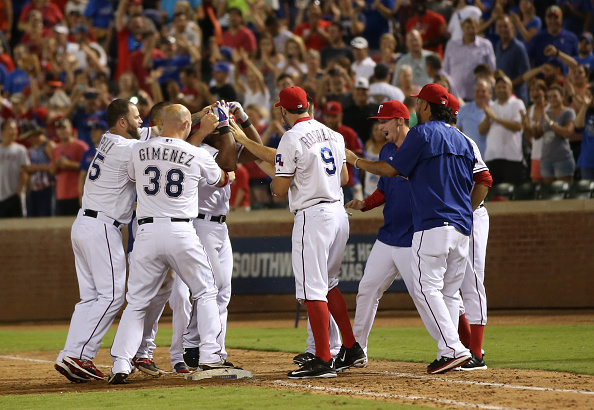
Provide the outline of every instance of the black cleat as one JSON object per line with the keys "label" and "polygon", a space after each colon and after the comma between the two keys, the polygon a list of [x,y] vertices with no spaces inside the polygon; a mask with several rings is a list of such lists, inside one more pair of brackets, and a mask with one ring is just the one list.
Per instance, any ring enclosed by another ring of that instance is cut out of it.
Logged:
{"label": "black cleat", "polygon": [[119,373],[113,374],[113,373],[109,375],[108,383],[111,384],[126,384],[126,379],[129,375],[125,373]]}
{"label": "black cleat", "polygon": [[472,354],[472,358],[465,364],[461,366],[460,365],[460,370],[464,371],[485,370],[487,369],[486,362],[485,364],[484,358],[480,358]]}
{"label": "black cleat", "polygon": [[298,379],[321,378],[333,378],[338,376],[334,367],[334,360],[332,359],[328,362],[323,361],[320,357],[315,356],[313,359],[308,361],[302,366],[298,369],[288,373],[288,379]]}
{"label": "black cleat", "polygon": [[353,366],[358,367],[364,367],[366,360],[366,356],[364,351],[360,346],[358,342],[354,342],[356,343],[350,348],[346,348],[343,344],[336,358],[335,363],[335,368],[337,372],[344,371]]}
{"label": "black cleat", "polygon": [[445,356],[438,360],[437,359],[427,366],[427,373],[431,374],[435,374],[444,373],[460,366],[463,366],[471,360],[472,356],[471,354],[469,354],[456,358],[450,358]]}
{"label": "black cleat", "polygon": [[315,359],[315,355],[311,353],[307,352],[295,356],[293,359],[293,363],[298,364],[296,365],[302,366],[308,361]]}
{"label": "black cleat", "polygon": [[199,349],[200,348],[197,347],[193,348],[184,348],[183,353],[183,357],[184,361],[188,366],[191,369],[197,369],[199,366]]}

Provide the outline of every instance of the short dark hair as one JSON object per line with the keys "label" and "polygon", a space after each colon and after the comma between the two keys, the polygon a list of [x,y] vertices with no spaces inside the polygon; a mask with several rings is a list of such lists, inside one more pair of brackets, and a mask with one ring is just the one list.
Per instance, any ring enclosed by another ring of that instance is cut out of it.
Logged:
{"label": "short dark hair", "polygon": [[108,127],[111,128],[116,125],[120,118],[124,117],[128,114],[130,110],[130,106],[133,105],[128,99],[115,99],[108,106],[106,115],[107,119]]}
{"label": "short dark hair", "polygon": [[432,54],[425,56],[425,61],[426,65],[427,65],[434,69],[441,69],[442,67],[442,61],[441,59],[438,55]]}
{"label": "short dark hair", "polygon": [[426,101],[429,105],[432,118],[435,120],[445,121],[445,122],[449,123],[451,115],[453,115],[450,108],[444,105],[441,105]]}
{"label": "short dark hair", "polygon": [[198,71],[195,66],[191,65],[187,65],[183,67],[182,67],[180,71],[180,73],[183,73],[188,76],[198,76]]}
{"label": "short dark hair", "polygon": [[12,123],[16,124],[16,120],[12,118],[9,118],[2,122],[2,123],[0,126],[0,131],[4,131],[8,125],[8,124]]}
{"label": "short dark hair", "polygon": [[230,14],[235,13],[239,15],[239,16],[243,18],[243,13],[241,9],[237,7],[231,7],[227,9],[227,13]]}
{"label": "short dark hair", "polygon": [[166,107],[173,105],[172,104],[171,102],[164,101],[162,102],[156,103],[152,108],[149,115],[149,119],[151,123],[152,124],[153,124],[159,119],[163,116],[163,113]]}
{"label": "short dark hair", "polygon": [[285,109],[291,114],[297,114],[295,115],[306,113],[308,110],[307,106],[306,108],[296,109]]}
{"label": "short dark hair", "polygon": [[344,26],[341,22],[337,21],[333,21],[330,26],[335,26],[341,33],[345,31]]}

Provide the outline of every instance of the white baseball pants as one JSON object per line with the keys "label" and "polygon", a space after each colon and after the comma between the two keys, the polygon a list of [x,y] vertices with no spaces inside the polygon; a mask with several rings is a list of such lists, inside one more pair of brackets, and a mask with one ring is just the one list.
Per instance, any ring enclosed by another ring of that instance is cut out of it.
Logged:
{"label": "white baseball pants", "polygon": [[121,231],[113,225],[113,220],[99,213],[98,219],[82,215],[81,209],[71,229],[71,237],[81,300],[76,305],[72,316],[68,334],[64,349],[60,353],[57,360],[61,361],[65,355],[79,359],[92,360],[98,352],[102,339],[114,320],[124,301],[126,278],[126,259],[122,242]]}
{"label": "white baseball pants", "polygon": [[462,283],[467,262],[469,243],[469,237],[464,235],[452,226],[444,226],[414,233],[412,244],[412,269],[414,281],[414,295],[419,313],[428,331],[437,343],[438,350],[437,360],[443,356],[453,358],[469,354],[468,350],[460,341],[458,334],[459,304],[458,291]]}
{"label": "white baseball pants", "polygon": [[413,274],[411,268],[411,248],[405,247],[390,246],[380,241],[376,240],[369,255],[362,278],[359,285],[356,303],[356,310],[353,331],[356,339],[367,355],[368,339],[378,307],[380,299],[400,273],[413,300],[414,284]]}
{"label": "white baseball pants", "polygon": [[131,361],[140,346],[143,336],[145,316],[152,299],[158,294],[169,268],[173,269],[188,286],[192,294],[192,299],[197,302],[198,315],[201,319],[198,324],[198,332],[200,336],[201,363],[215,363],[221,360],[220,349],[216,339],[221,329],[216,301],[217,292],[214,275],[206,254],[191,222],[173,222],[168,218],[154,218],[154,222],[139,226],[133,251],[131,255],[131,263],[128,283],[127,306],[121,318],[111,351],[112,358],[114,362],[112,373],[131,373]]}
{"label": "white baseball pants", "polygon": [[463,301],[463,307],[469,324],[478,325],[486,325],[487,321],[487,301],[484,280],[486,253],[489,230],[489,216],[486,208],[483,206],[476,209],[473,214],[473,229],[470,238],[469,256],[464,278],[460,289]]}
{"label": "white baseball pants", "polygon": [[[233,267],[233,257],[231,243],[229,238],[227,224],[201,219],[194,219],[194,226],[199,237],[205,249],[207,255],[212,266],[215,277],[216,286],[218,290],[217,298],[217,302],[221,327],[221,332],[217,337],[217,341],[221,347],[221,356],[226,359],[228,354],[225,349],[225,345],[228,311],[228,306],[231,296],[231,283]],[[196,309],[192,309],[190,319],[190,324],[183,336],[183,346],[187,348],[199,347],[200,338],[196,330],[196,324],[198,317]],[[203,357],[201,351],[199,356]]]}

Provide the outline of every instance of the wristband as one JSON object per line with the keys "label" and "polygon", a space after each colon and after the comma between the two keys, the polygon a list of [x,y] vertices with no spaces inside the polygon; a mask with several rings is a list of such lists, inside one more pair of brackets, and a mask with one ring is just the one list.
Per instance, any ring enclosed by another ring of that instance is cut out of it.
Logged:
{"label": "wristband", "polygon": [[359,167],[357,167],[357,162],[362,158],[358,157],[355,161],[353,165],[356,169],[359,169]]}
{"label": "wristband", "polygon": [[230,133],[230,126],[221,126],[223,127],[218,128],[220,135],[227,134],[225,133]]}
{"label": "wristband", "polygon": [[250,120],[248,119],[244,121],[240,124],[243,130],[244,129],[249,128],[252,124]]}
{"label": "wristband", "polygon": [[224,184],[220,187],[224,187],[228,185],[229,183],[230,178],[228,172],[223,170],[224,176]]}

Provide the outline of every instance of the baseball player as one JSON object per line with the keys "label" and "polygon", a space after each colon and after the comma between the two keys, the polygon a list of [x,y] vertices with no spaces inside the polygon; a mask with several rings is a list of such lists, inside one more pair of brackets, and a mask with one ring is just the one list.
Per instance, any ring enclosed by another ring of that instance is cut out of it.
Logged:
{"label": "baseball player", "polygon": [[457,332],[459,301],[457,294],[463,279],[472,225],[472,212],[470,196],[472,185],[472,174],[475,158],[470,142],[456,129],[447,124],[452,111],[447,107],[448,93],[443,86],[432,83],[424,86],[419,94],[416,108],[419,124],[410,130],[400,149],[386,161],[370,161],[359,158],[351,152],[347,152],[347,160],[355,166],[382,176],[393,176],[402,175],[409,178],[414,229],[412,245],[412,267],[414,282],[414,296],[419,313],[428,331],[437,343],[438,349],[437,357],[426,369],[431,374],[446,372],[467,363],[472,357],[468,349],[461,343]]}
{"label": "baseball player", "polygon": [[173,269],[189,287],[199,315],[198,330],[200,337],[200,368],[207,369],[229,367],[220,355],[221,348],[217,341],[217,334],[222,331],[216,300],[217,292],[214,274],[207,256],[191,222],[193,217],[198,214],[198,181],[203,178],[210,184],[221,187],[229,184],[229,177],[205,150],[194,146],[185,141],[190,132],[192,121],[189,111],[183,106],[176,104],[166,108],[162,136],[137,144],[133,149],[127,172],[136,185],[137,199],[138,231],[131,259],[127,298],[128,304],[122,316],[111,351],[114,363],[109,380],[110,384],[123,384],[131,370],[131,361],[142,341],[144,322],[147,307],[159,291],[169,268]]}
{"label": "baseball player", "polygon": [[[358,288],[356,310],[353,331],[356,339],[367,355],[368,339],[381,297],[399,275],[403,278],[406,286],[414,301],[414,287],[411,263],[412,258],[411,247],[414,230],[410,202],[410,189],[408,179],[401,177],[380,177],[377,188],[374,193],[363,201],[357,200],[350,201],[344,207],[360,210],[364,212],[386,203],[383,211],[384,222],[367,260],[364,273]],[[385,161],[394,156],[404,141],[409,130],[409,111],[405,105],[397,101],[387,101],[381,105],[376,116],[369,118],[378,120],[380,132],[384,133],[388,142],[382,148],[378,159]]]}
{"label": "baseball player", "polygon": [[104,379],[104,375],[93,363],[103,337],[109,328],[124,301],[126,274],[126,261],[122,242],[121,227],[131,220],[135,194],[134,185],[129,182],[126,169],[132,148],[139,137],[138,128],[142,122],[137,107],[126,99],[116,99],[109,104],[106,115],[109,131],[104,134],[97,148],[97,152],[92,162],[85,182],[81,209],[72,227],[71,236],[81,300],[75,307],[64,349],[59,353],[54,368],[69,380],[76,383],[85,382],[91,379]]}
{"label": "baseball player", "polygon": [[[473,140],[467,137],[472,145],[476,160],[473,172],[474,184],[471,193],[471,199],[473,214],[473,221],[470,239],[469,256],[463,281],[460,290],[462,297],[460,301],[460,314],[458,330],[461,341],[472,352],[472,358],[468,363],[460,367],[461,370],[469,371],[487,369],[483,356],[482,349],[483,334],[487,319],[487,304],[484,283],[484,274],[489,225],[489,216],[483,202],[493,181],[489,171],[481,156],[479,148]],[[449,124],[455,126],[459,109],[459,103],[455,96],[448,94],[448,105],[453,113]]]}
{"label": "baseball player", "polygon": [[[338,281],[336,277],[348,236],[348,218],[342,204],[342,185],[349,181],[344,155],[345,150],[342,136],[311,118],[307,111],[308,103],[305,91],[299,87],[288,87],[280,92],[280,100],[275,106],[280,108],[284,120],[290,128],[283,136],[274,158],[276,175],[271,184],[272,194],[280,196],[288,194],[290,209],[295,215],[292,242],[292,262],[296,285],[296,298],[306,306],[316,346],[315,358],[307,361],[298,369],[288,373],[288,378],[295,379],[336,377],[336,371],[364,362],[365,354],[355,339],[344,300],[337,287]],[[335,362],[331,355],[328,335],[329,311],[335,319],[341,332],[343,343]],[[257,149],[253,153],[262,159],[269,160],[267,154],[260,156]],[[245,144],[251,151],[254,144]]]}

